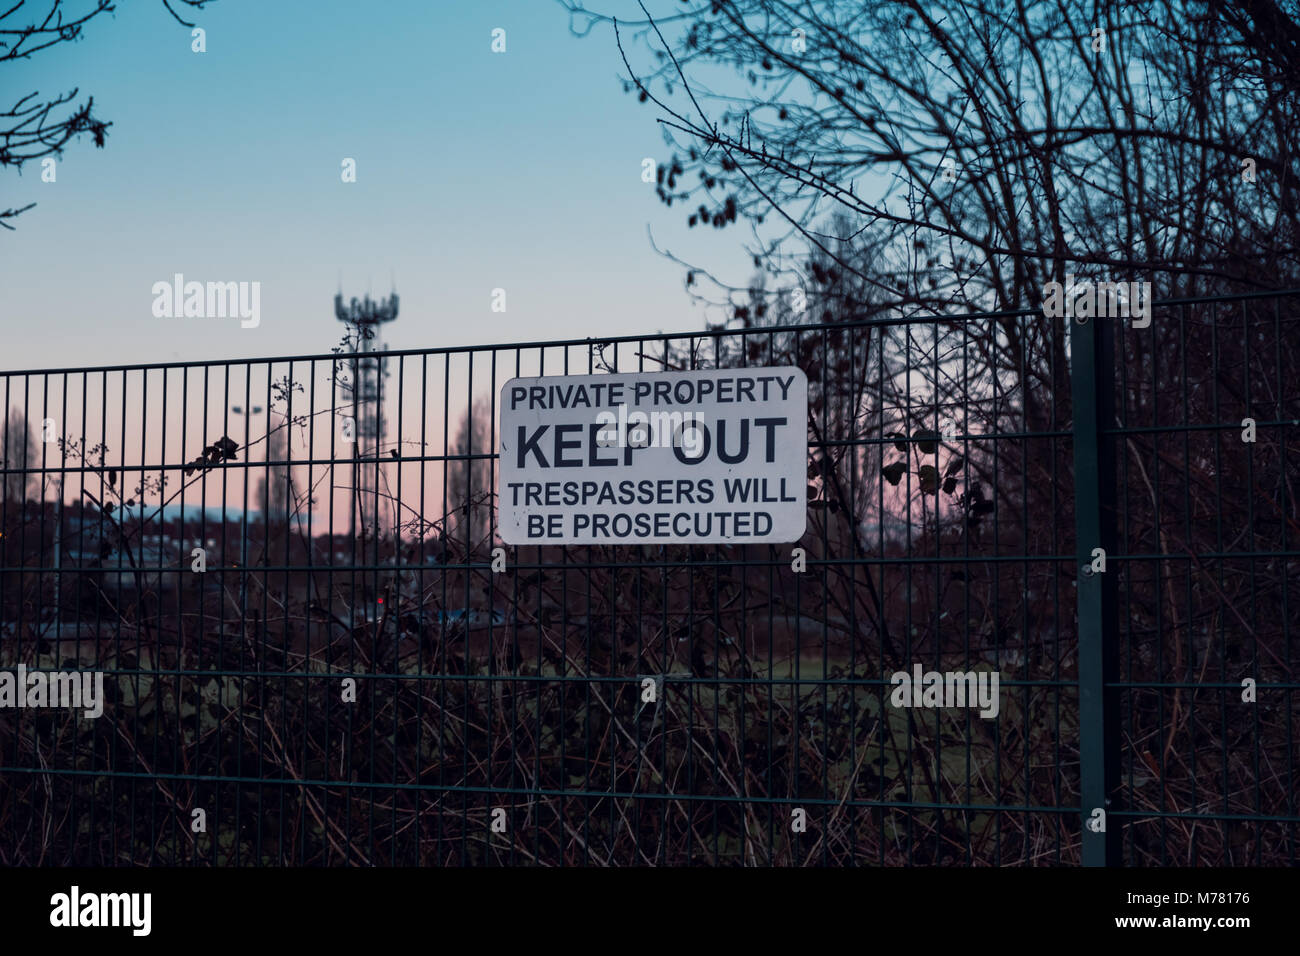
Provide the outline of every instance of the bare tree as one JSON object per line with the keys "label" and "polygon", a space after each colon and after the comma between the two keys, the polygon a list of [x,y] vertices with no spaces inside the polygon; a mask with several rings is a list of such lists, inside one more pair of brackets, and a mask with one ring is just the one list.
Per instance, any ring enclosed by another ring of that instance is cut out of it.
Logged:
{"label": "bare tree", "polygon": [[255,500],[268,528],[284,526],[298,509],[297,489],[294,481],[292,465],[286,464],[289,460],[289,424],[283,421],[279,426],[272,428],[267,435],[266,460],[266,474],[260,479]]}
{"label": "bare tree", "polygon": [[[61,156],[65,147],[78,137],[89,134],[97,148],[104,148],[110,123],[94,114],[93,96],[79,102],[79,87],[47,98],[36,91],[20,96],[6,109],[0,108],[0,167],[10,166],[21,172],[25,163],[49,156]],[[114,0],[89,0],[67,3],[62,0],[17,0],[0,12],[0,63],[29,59],[34,55],[61,44],[81,40],[88,24],[103,14],[115,12]],[[214,0],[162,0],[162,5],[179,24],[194,27],[177,13],[176,7],[201,9]],[[0,209],[0,226],[13,230],[7,221],[34,207],[34,202],[21,207]]]}
{"label": "bare tree", "polygon": [[447,493],[449,537],[472,553],[479,548],[490,545],[495,489],[492,477],[492,426],[488,401],[480,398],[466,412],[460,423],[456,439],[448,447],[448,456],[466,456],[448,461]]}
{"label": "bare tree", "polygon": [[2,451],[3,466],[6,470],[3,483],[3,499],[8,502],[11,512],[20,511],[34,480],[29,470],[39,466],[39,456],[31,427],[24,413],[19,408],[10,408],[0,447]]}
{"label": "bare tree", "polygon": [[[723,309],[724,322],[746,328],[779,321],[860,322],[886,314],[934,321],[878,331],[870,358],[847,351],[829,358],[832,366],[855,365],[873,379],[860,407],[844,406],[839,438],[854,441],[950,430],[964,436],[1049,432],[1072,419],[1065,323],[1014,313],[1040,307],[1049,281],[1149,281],[1154,298],[1294,287],[1300,280],[1300,184],[1290,146],[1300,131],[1300,92],[1290,38],[1300,36],[1297,16],[1266,0],[1236,6],[1176,0],[1137,5],[1079,0],[1019,3],[1010,9],[973,0],[933,8],[908,0],[885,4],[836,0],[703,0],[678,5],[669,16],[614,26],[627,69],[626,89],[657,108],[673,158],[659,165],[658,197],[683,211],[689,226],[751,226],[754,263],[763,276],[739,289],[686,262],[688,289]],[[1071,512],[1052,505],[1058,475],[1069,475],[1069,455],[1042,442],[1006,443],[998,470],[978,447],[947,448],[986,484],[979,497],[953,486],[957,519],[999,495],[1011,512],[1049,507],[1068,528]],[[1129,417],[1155,416],[1160,408],[1152,383],[1204,372],[1215,349],[1214,328],[1164,321],[1123,348]],[[945,462],[890,462],[881,454],[875,464],[922,492],[950,487]],[[1290,379],[1300,362],[1294,346],[1279,342],[1281,368],[1251,373],[1267,381]],[[1216,421],[1209,389],[1189,396],[1188,419]],[[561,0],[578,34],[609,18]],[[845,453],[833,462],[845,487],[861,472]],[[1275,396],[1263,415],[1294,419]],[[976,325],[961,318],[971,309],[999,314]],[[1151,454],[1139,439],[1133,453]]]}

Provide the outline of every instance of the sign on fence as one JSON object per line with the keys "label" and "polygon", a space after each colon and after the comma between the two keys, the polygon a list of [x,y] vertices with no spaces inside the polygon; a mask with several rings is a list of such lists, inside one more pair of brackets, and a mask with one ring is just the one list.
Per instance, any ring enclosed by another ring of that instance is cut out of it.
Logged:
{"label": "sign on fence", "polygon": [[499,524],[502,541],[514,545],[629,543],[787,543],[800,539],[806,527],[807,449],[807,378],[797,366],[699,371],[525,378],[510,379],[501,389]]}

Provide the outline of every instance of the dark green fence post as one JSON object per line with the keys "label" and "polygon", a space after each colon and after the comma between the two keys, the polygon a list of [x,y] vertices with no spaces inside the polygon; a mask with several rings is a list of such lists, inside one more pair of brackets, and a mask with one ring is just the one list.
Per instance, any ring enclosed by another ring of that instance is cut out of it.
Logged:
{"label": "dark green fence post", "polygon": [[1104,571],[1094,571],[1094,549],[1101,548],[1108,559],[1115,554],[1115,458],[1112,441],[1101,430],[1114,427],[1114,319],[1066,320],[1070,324],[1076,530],[1080,756],[1082,859],[1084,866],[1106,866],[1119,864],[1119,821],[1112,816],[1114,789],[1119,780],[1118,706],[1113,685],[1116,678],[1116,565],[1106,562]]}

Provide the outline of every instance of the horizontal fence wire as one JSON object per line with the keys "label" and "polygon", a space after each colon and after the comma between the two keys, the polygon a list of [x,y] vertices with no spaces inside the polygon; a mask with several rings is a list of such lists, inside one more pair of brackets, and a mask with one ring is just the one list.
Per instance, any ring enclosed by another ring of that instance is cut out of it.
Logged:
{"label": "horizontal fence wire", "polygon": [[[1080,682],[1069,324],[1027,309],[934,318],[881,310],[854,322],[453,348],[0,373],[0,861],[8,865],[1069,865],[1081,862]],[[1115,455],[1117,547],[1102,573],[1116,575],[1117,614],[1103,626],[1119,663],[1106,688],[1120,714],[1105,743],[1120,756],[1108,825],[1121,831],[1119,863],[1294,864],[1297,840],[1295,702],[1296,463],[1298,292],[1155,302],[1149,329],[1115,320],[1114,420],[1098,436]],[[510,378],[793,365],[808,377],[808,526],[798,544],[504,546],[497,535],[499,394]],[[998,675],[998,710],[897,706],[894,676],[916,670]],[[100,675],[102,711],[6,704],[3,674]]]}

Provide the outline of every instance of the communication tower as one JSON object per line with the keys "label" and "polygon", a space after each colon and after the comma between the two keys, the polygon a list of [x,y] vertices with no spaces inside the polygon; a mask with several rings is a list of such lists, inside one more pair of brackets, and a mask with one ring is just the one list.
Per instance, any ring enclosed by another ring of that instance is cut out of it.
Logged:
{"label": "communication tower", "polygon": [[[375,303],[368,295],[361,301],[354,297],[345,305],[340,292],[334,299],[336,319],[357,328],[357,351],[339,360],[350,372],[345,379],[336,379],[344,388],[349,408],[343,409],[343,414],[352,418],[355,442],[352,489],[350,493],[350,531],[355,539],[359,527],[370,536],[378,533],[378,493],[379,452],[385,437],[385,424],[382,405],[384,381],[387,375],[386,358],[370,355],[385,348],[377,339],[379,325],[397,319],[399,299],[395,292]],[[340,451],[347,455],[348,448],[345,444]]]}

